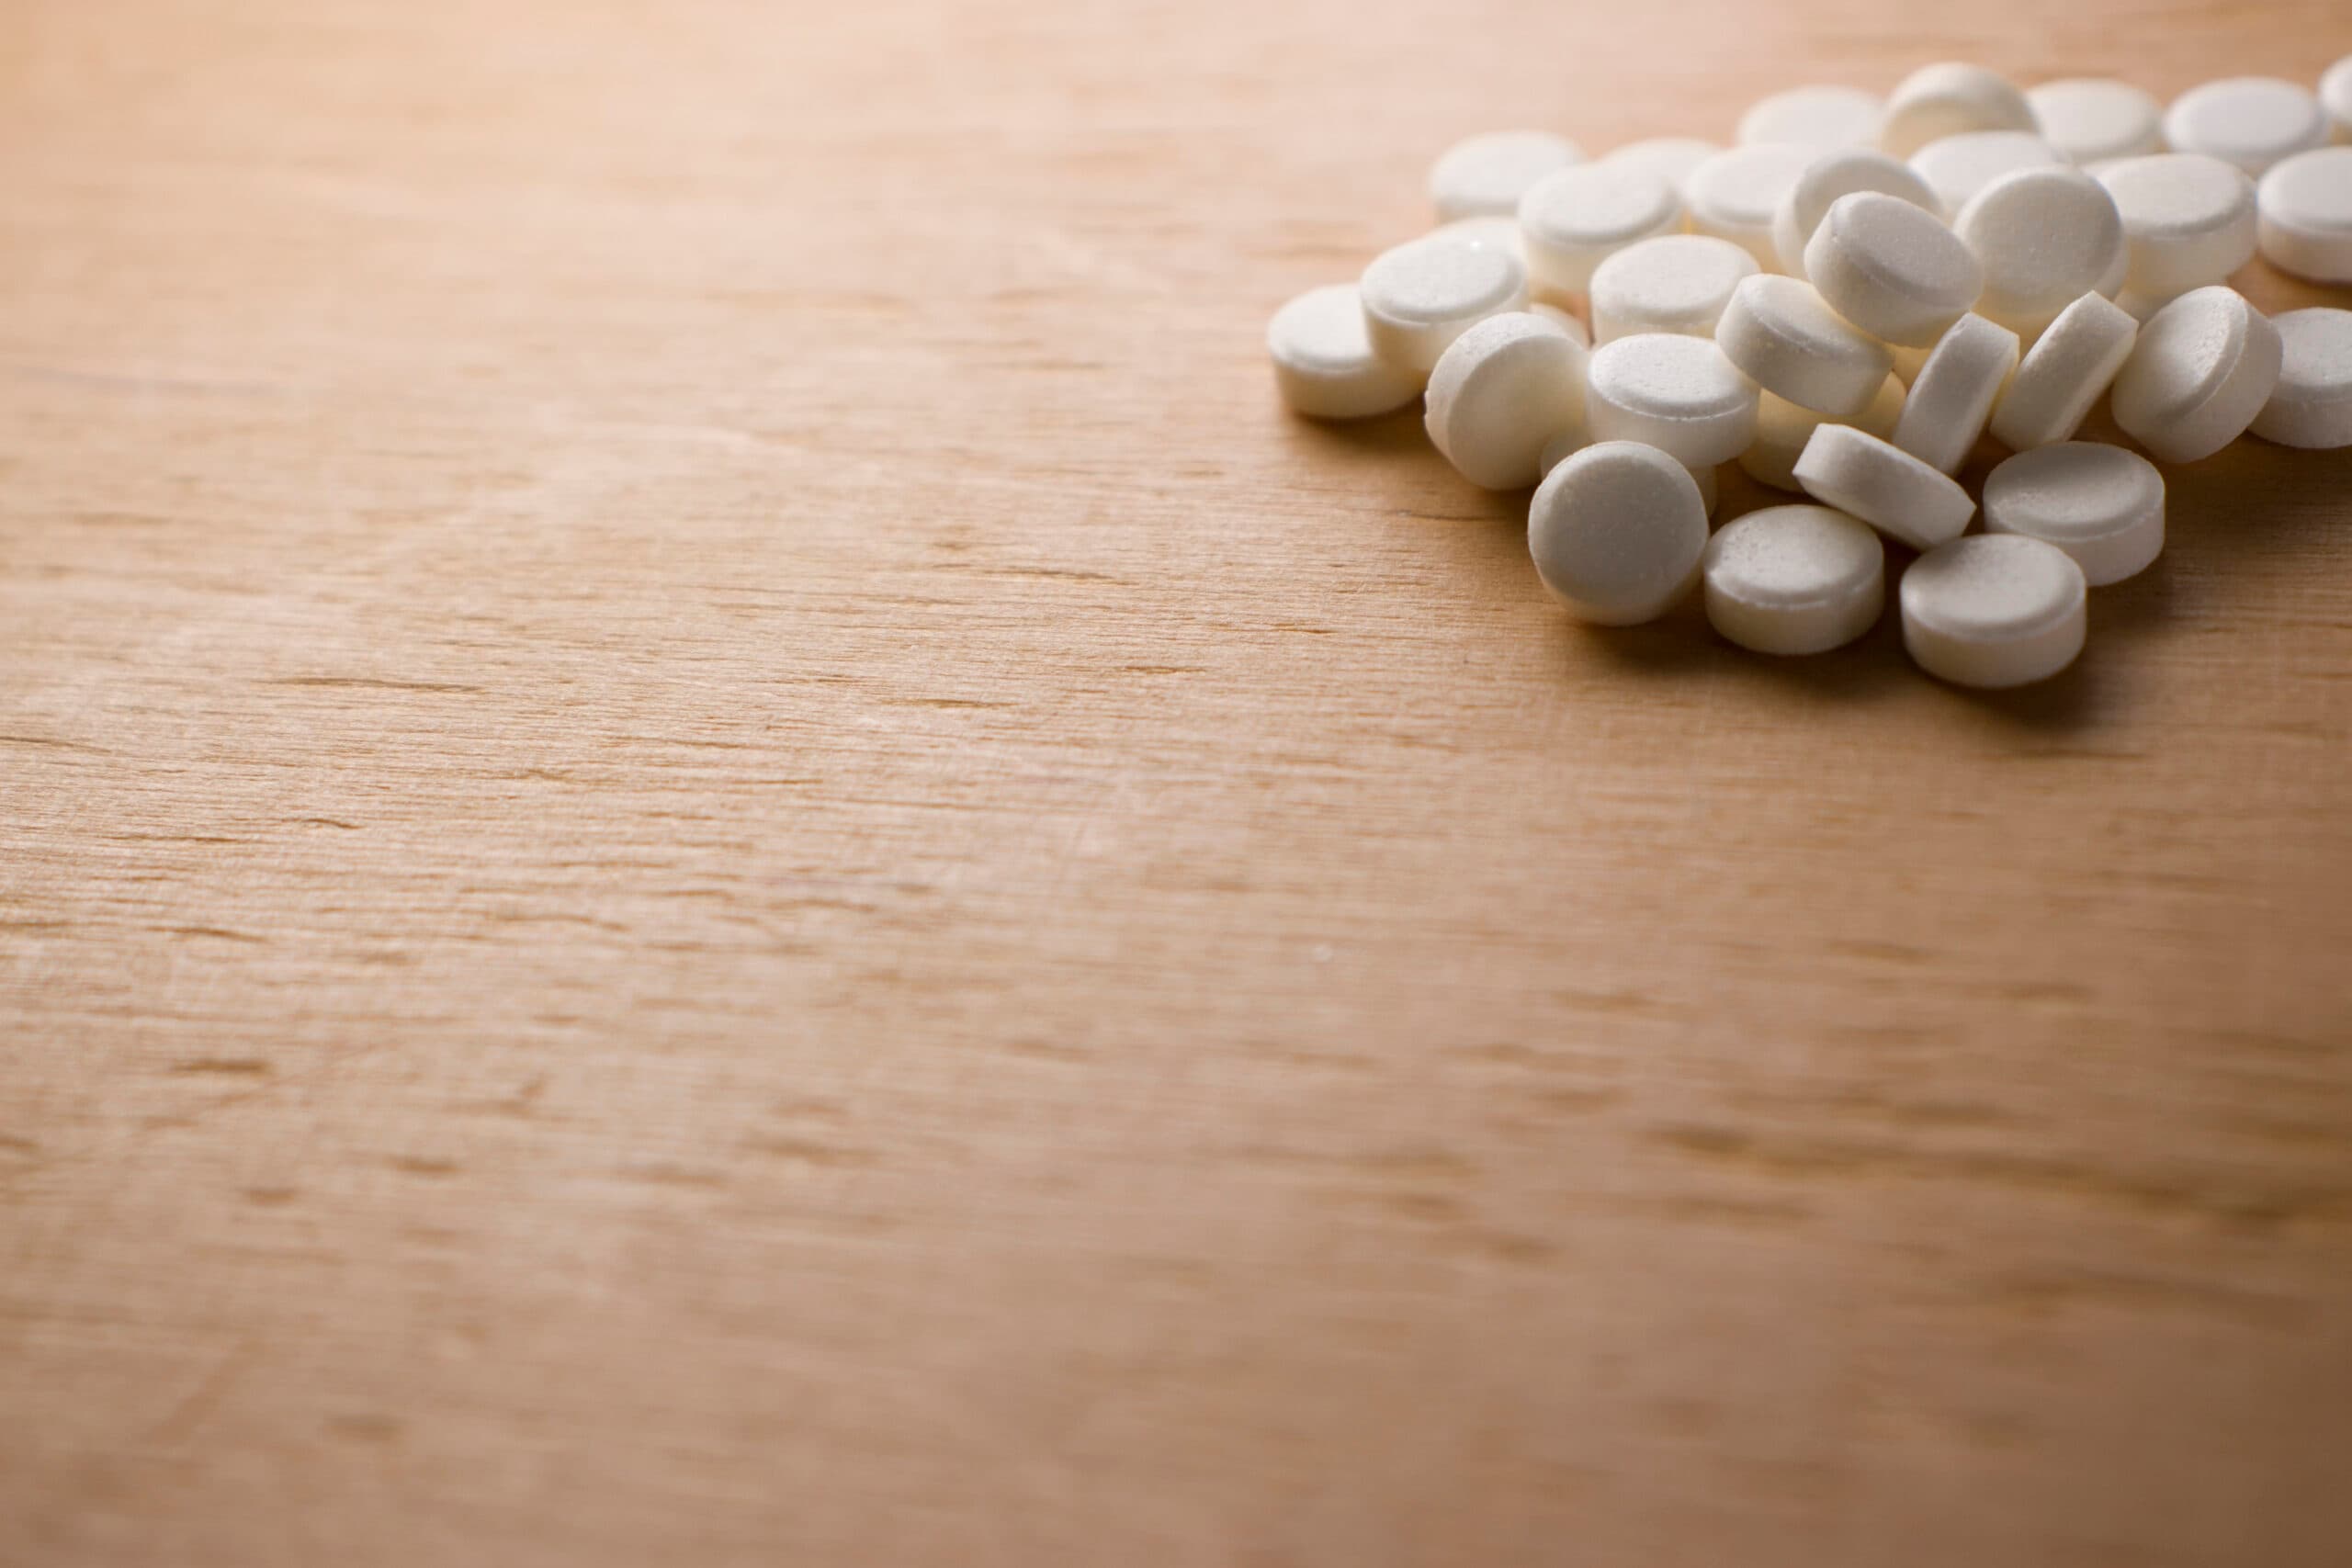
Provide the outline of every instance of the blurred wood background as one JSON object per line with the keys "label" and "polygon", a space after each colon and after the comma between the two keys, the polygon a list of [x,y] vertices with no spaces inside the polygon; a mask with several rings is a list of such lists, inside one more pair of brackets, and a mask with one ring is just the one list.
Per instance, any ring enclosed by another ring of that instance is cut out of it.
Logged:
{"label": "blurred wood background", "polygon": [[[904,0],[13,0],[0,17],[0,1563],[59,1564],[1584,1565],[2335,1568],[2352,1555],[2352,458],[2246,444],[2171,479],[2173,544],[2151,574],[2096,596],[2087,657],[2047,689],[1992,699],[1935,685],[1905,664],[1894,630],[1801,664],[1739,656],[1688,612],[1631,633],[1579,630],[1547,604],[1524,558],[1521,501],[1467,491],[1403,418],[1333,430],[1283,417],[1261,357],[1272,308],[1422,227],[1426,162],[1457,133],[1532,122],[1602,147],[1669,130],[1722,136],[1763,90],[1968,56],[2028,78],[2112,71],[2165,96],[2215,73],[2315,74],[2352,42],[2341,3],[1950,6]],[[2255,275],[2266,306],[2326,297]]]}

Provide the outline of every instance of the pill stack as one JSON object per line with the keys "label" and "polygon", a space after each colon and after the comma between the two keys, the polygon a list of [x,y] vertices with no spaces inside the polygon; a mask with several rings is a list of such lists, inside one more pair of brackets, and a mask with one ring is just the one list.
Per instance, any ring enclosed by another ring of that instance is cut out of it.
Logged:
{"label": "pill stack", "polygon": [[[2158,462],[2193,463],[2247,433],[2292,447],[2352,446],[2352,310],[2316,307],[2267,318],[2228,284],[2254,257],[2315,283],[2352,285],[2352,56],[2308,86],[2270,77],[2208,82],[2165,106],[2121,81],[2074,78],[2023,89],[1981,66],[1923,66],[1883,97],[1845,86],[1801,86],[1754,105],[1727,148],[1684,137],[1635,142],[1597,159],[1549,131],[1481,134],[1447,150],[1429,176],[1439,227],[1374,259],[1356,284],[1317,288],[1277,310],[1267,334],[1279,389],[1296,412],[1327,420],[1378,416],[1421,400],[1431,442],[1469,483],[1501,491],[1532,486],[1528,542],[1540,580],[1574,615],[1610,626],[1654,619],[1698,589],[1715,630],[1738,646],[1781,656],[1824,651],[1860,637],[1884,608],[1887,537],[1916,552],[1896,593],[1905,647],[1923,670],[1958,684],[2007,688],[2057,674],[2084,646],[2087,592],[2147,568],[2165,541],[2165,482],[2148,456],[2074,437],[2103,396],[2117,427]],[[1719,465],[1735,462],[1758,484],[1810,499],[1752,512],[1711,534]],[[2008,450],[1973,497],[1954,476],[1985,434]]]}

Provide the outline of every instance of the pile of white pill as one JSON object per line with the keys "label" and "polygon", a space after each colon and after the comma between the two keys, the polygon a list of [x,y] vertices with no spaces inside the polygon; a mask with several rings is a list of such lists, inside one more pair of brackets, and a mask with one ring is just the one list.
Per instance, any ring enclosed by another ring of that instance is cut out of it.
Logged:
{"label": "pile of white pill", "polygon": [[[1356,282],[1313,288],[1276,311],[1267,336],[1281,394],[1298,412],[1324,419],[1370,418],[1423,400],[1428,435],[1465,480],[1494,491],[1531,487],[1528,545],[1542,582],[1576,616],[1608,626],[1649,621],[1699,590],[1711,625],[1735,645],[1774,655],[1817,653],[1857,639],[1880,620],[1888,587],[1884,538],[1915,552],[1895,593],[1905,649],[1930,674],[1973,687],[2018,686],[2062,671],[2084,647],[2087,591],[2141,572],[2165,543],[2164,463],[2193,463],[2248,433],[2290,447],[2352,446],[2352,310],[2324,306],[2267,317],[2229,284],[2256,257],[2312,283],[2352,285],[2352,56],[2309,86],[2278,78],[2236,77],[2195,86],[2166,106],[2120,80],[2071,79],[2024,88],[1973,64],[1931,63],[1881,96],[1848,86],[1799,86],[1750,107],[1728,148],[1685,137],[1639,141],[1598,158],[1547,130],[1476,135],[1442,153],[1428,180],[1439,227],[1377,256]],[[1724,463],[1810,502],[1768,505],[1710,532]],[[2074,437],[2103,397],[2117,427],[2148,454]],[[2008,451],[1973,496],[1956,476],[1985,435]]]}

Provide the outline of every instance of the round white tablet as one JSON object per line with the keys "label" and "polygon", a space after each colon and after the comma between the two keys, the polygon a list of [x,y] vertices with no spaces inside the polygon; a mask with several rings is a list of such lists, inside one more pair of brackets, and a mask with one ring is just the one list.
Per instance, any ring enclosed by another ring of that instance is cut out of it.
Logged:
{"label": "round white tablet", "polygon": [[2320,82],[2319,97],[2331,121],[2334,138],[2338,142],[2352,142],[2352,53],[2337,61],[2324,73]]}
{"label": "round white tablet", "polygon": [[1932,141],[1913,154],[1908,164],[1937,195],[1944,212],[1957,214],[1979,191],[2003,175],[2027,168],[2062,165],[2064,160],[2051,144],[2031,132],[2008,130],[1967,132]]}
{"label": "round white tablet", "polygon": [[1267,342],[1279,393],[1291,407],[1303,414],[1329,419],[1355,419],[1389,412],[1412,401],[1420,390],[1420,376],[1380,359],[1373,353],[1357,286],[1343,284],[1317,288],[1293,299],[1277,310],[1268,326]]}
{"label": "round white tablet", "polygon": [[1987,532],[2021,535],[2042,540],[2064,551],[2080,567],[2089,586],[2106,586],[2139,573],[2159,555],[2165,539],[2165,485],[2155,467],[2127,448],[2102,443],[2065,442],[2011,456],[1990,472],[1984,488],[1983,507]]}
{"label": "round white tablet", "polygon": [[1885,106],[1878,96],[1859,88],[1838,85],[1804,85],[1770,95],[1750,107],[1738,122],[1736,138],[1742,144],[1792,142],[1823,148],[1874,146]]}
{"label": "round white tablet", "polygon": [[2165,299],[2194,288],[2222,281],[2254,255],[2257,234],[2256,190],[2251,179],[2233,164],[2196,152],[2173,152],[2125,160],[2105,166],[2097,176],[2114,200],[2126,232],[2130,259],[2125,288],[2138,295]]}
{"label": "round white tablet", "polygon": [[2280,269],[2314,281],[2352,284],[2352,145],[2303,152],[2281,160],[2263,175],[2258,186],[2258,240],[2263,255]]}
{"label": "round white tablet", "polygon": [[1645,140],[1626,144],[1603,156],[1602,163],[1648,171],[1667,180],[1679,198],[1690,174],[1701,164],[1724,150],[1719,144],[1696,138],[1668,137]]}
{"label": "round white tablet", "polygon": [[2019,686],[2057,674],[2079,655],[2086,630],[2086,582],[2072,558],[2052,545],[2019,535],[1999,534],[1958,538],[1919,558],[1905,574],[1897,592],[1906,649],[1922,670],[1955,684],[1993,689]]}
{"label": "round white tablet", "polygon": [[1967,246],[1933,214],[1908,201],[1876,192],[1860,192],[1838,198],[1815,231],[1805,253],[1806,274],[1832,309],[1861,330],[1896,345],[1930,345],[1974,302],[1982,288],[1982,266]]}
{"label": "round white tablet", "polygon": [[1581,346],[1589,349],[1591,345],[1590,331],[1583,321],[1566,309],[1551,303],[1539,302],[1530,305],[1529,310],[1552,321],[1577,342]]}
{"label": "round white tablet", "polygon": [[2267,402],[2278,379],[2282,359],[2281,337],[2272,322],[2233,289],[2213,285],[2186,293],[2157,312],[2138,333],[2137,343],[2114,382],[2111,408],[2117,425],[2164,461],[2187,463],[2210,456],[2243,434]]}
{"label": "round white tablet", "polygon": [[1530,312],[1509,312],[1476,322],[1453,342],[1440,359],[1428,384],[1425,425],[1437,448],[1469,482],[1489,490],[1510,490],[1534,484],[1540,477],[1539,456],[1554,436],[1580,431],[1584,423],[1586,350],[1551,321]]}
{"label": "round white tablet", "polygon": [[2027,351],[1996,403],[1988,427],[1993,436],[2017,452],[2069,439],[2130,355],[2140,327],[2134,317],[2113,302],[2095,293],[2084,295],[2060,314]]}
{"label": "round white tablet", "polygon": [[2352,311],[2328,307],[2288,311],[2271,319],[2283,343],[2279,379],[2269,401],[2251,427],[2256,434],[2282,445],[2315,450],[2352,446]]}
{"label": "round white tablet", "polygon": [[1739,281],[1758,272],[1757,260],[1741,247],[1713,237],[1689,234],[1664,236],[1638,243],[1609,257],[1595,269],[1589,295],[1594,342],[1602,344],[1634,333],[1668,333],[1709,338]]}
{"label": "round white tablet", "polygon": [[2036,333],[2075,299],[2109,281],[2127,260],[2124,230],[2114,202],[2103,185],[2075,167],[2027,168],[2000,177],[1983,188],[1960,213],[1953,229],[1983,265],[1984,289],[1974,307],[1978,313],[2024,334]]}
{"label": "round white tablet", "polygon": [[1856,415],[1867,407],[1893,368],[1888,350],[1833,311],[1811,286],[1799,278],[1760,274],[1741,282],[1717,326],[1715,340],[1725,358],[1758,386],[1793,402],[1841,419]]}
{"label": "round white tablet", "polygon": [[1381,254],[1367,268],[1359,284],[1367,327],[1374,353],[1396,365],[1426,375],[1448,345],[1470,325],[1490,315],[1522,309],[1526,302],[1525,276],[1518,260],[1499,248],[1442,232],[1399,245]]}
{"label": "round white tablet", "polygon": [[1577,616],[1601,625],[1626,625],[1655,619],[1679,600],[1692,585],[1709,534],[1700,487],[1687,468],[1654,447],[1632,442],[1608,441],[1577,451],[1551,471],[1531,502],[1528,529],[1530,554],[1547,590]]}
{"label": "round white tablet", "polygon": [[1999,392],[2020,360],[2020,342],[2016,333],[1973,312],[1962,317],[1938,344],[1913,381],[1893,436],[1893,444],[1948,475],[1956,472],[1984,432]]}
{"label": "round white tablet", "polygon": [[[1710,465],[1689,469],[1698,487],[1706,515],[1711,519],[1714,516],[1720,503],[1720,486],[1717,468]],[[1553,468],[1589,443],[1579,440],[1557,438],[1546,446],[1542,462],[1543,471],[1547,477]]]}
{"label": "round white tablet", "polygon": [[1681,201],[1674,188],[1659,175],[1604,162],[1575,165],[1546,175],[1529,188],[1518,209],[1527,255],[1531,287],[1555,295],[1581,296],[1587,293],[1594,269],[1610,255],[1642,239],[1668,233],[1680,227]]}
{"label": "round white tablet", "polygon": [[1793,276],[1805,276],[1804,252],[1808,242],[1831,206],[1845,196],[1871,190],[1894,197],[1937,212],[1937,197],[1905,164],[1872,148],[1846,148],[1826,152],[1811,162],[1783,198],[1774,217],[1774,244],[1782,269]]}
{"label": "round white tablet", "polygon": [[2164,138],[2175,151],[2207,154],[2233,164],[2251,175],[2259,175],[2278,160],[2298,152],[2324,145],[2330,140],[2327,117],[2312,90],[2284,79],[2248,76],[2209,82],[2188,90],[2174,100],[2163,118]]}
{"label": "round white tablet", "polygon": [[1480,215],[1512,216],[1527,188],[1546,173],[1584,161],[1581,149],[1568,139],[1544,130],[1518,130],[1476,134],[1454,144],[1437,159],[1429,177],[1429,191],[1440,220],[1448,221]]}
{"label": "round white tablet", "polygon": [[1765,270],[1775,270],[1780,264],[1773,240],[1773,224],[1778,207],[1819,150],[1803,143],[1771,142],[1736,146],[1702,163],[1690,173],[1684,190],[1692,231],[1725,240],[1747,251]]}
{"label": "round white tablet", "polygon": [[1720,634],[1743,648],[1772,655],[1803,655],[1828,650],[1858,638],[1874,624],[1883,609],[1884,549],[1876,532],[1859,521],[1830,507],[1797,504],[1765,508],[1733,521],[1709,541],[1702,563],[1705,606],[1710,622]]}
{"label": "round white tablet", "polygon": [[2067,159],[2078,165],[2155,152],[2162,149],[2161,110],[2155,99],[2140,87],[2108,78],[2068,78],[2051,82],[2028,89],[2025,96],[2040,125],[2041,134]]}
{"label": "round white tablet", "polygon": [[[1756,434],[1736,460],[1741,468],[1758,482],[1781,491],[1801,491],[1793,468],[1816,428],[1837,421],[1766,391],[1759,394]],[[1901,382],[1890,375],[1862,414],[1846,423],[1884,438],[1895,429],[1905,402]]]}
{"label": "round white tablet", "polygon": [[1431,231],[1432,236],[1446,236],[1502,250],[1525,265],[1526,258],[1520,225],[1515,214],[1510,216],[1487,215],[1459,220],[1439,226]]}
{"label": "round white tablet", "polygon": [[1826,424],[1816,429],[1794,467],[1795,477],[1805,492],[1863,521],[1913,548],[1927,549],[1962,534],[1976,508],[1966,491],[1951,478],[1883,439],[1850,426]]}
{"label": "round white tablet", "polygon": [[1711,340],[1668,333],[1644,333],[1611,341],[1593,351],[1588,372],[1588,423],[1594,440],[1647,442],[1688,467],[1713,466],[1734,458],[1751,442],[1758,392]]}
{"label": "round white tablet", "polygon": [[1881,148],[1899,157],[1907,157],[1929,142],[1952,135],[1988,130],[2036,131],[2038,123],[2023,94],[2006,79],[1978,65],[1942,62],[1919,68],[1899,84],[1889,98],[1878,138]]}

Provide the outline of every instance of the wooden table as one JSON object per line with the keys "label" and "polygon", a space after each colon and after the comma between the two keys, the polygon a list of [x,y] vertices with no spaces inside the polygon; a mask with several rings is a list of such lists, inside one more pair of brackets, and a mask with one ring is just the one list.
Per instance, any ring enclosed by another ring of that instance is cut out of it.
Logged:
{"label": "wooden table", "polygon": [[[1972,56],[2030,78],[2113,69],[2164,95],[2218,73],[2315,73],[2352,43],[2341,1],[2153,7],[1761,6],[869,0],[15,0],[0,56],[0,1563],[51,1565],[1289,1565],[2336,1568],[2352,1547],[2352,462],[2249,442],[2169,478],[2173,542],[2146,577],[2096,595],[2087,657],[2045,689],[1985,698],[1920,678],[1892,631],[1802,663],[1740,656],[1688,611],[1627,633],[1580,630],[1546,602],[1524,558],[1523,499],[1472,493],[1427,450],[1412,416],[1326,429],[1279,412],[1259,344],[1272,306],[1420,227],[1425,162],[1453,134],[1535,121],[1602,145],[1675,130],[1718,135],[1766,88]],[[2266,307],[2331,297],[2252,275]]]}

